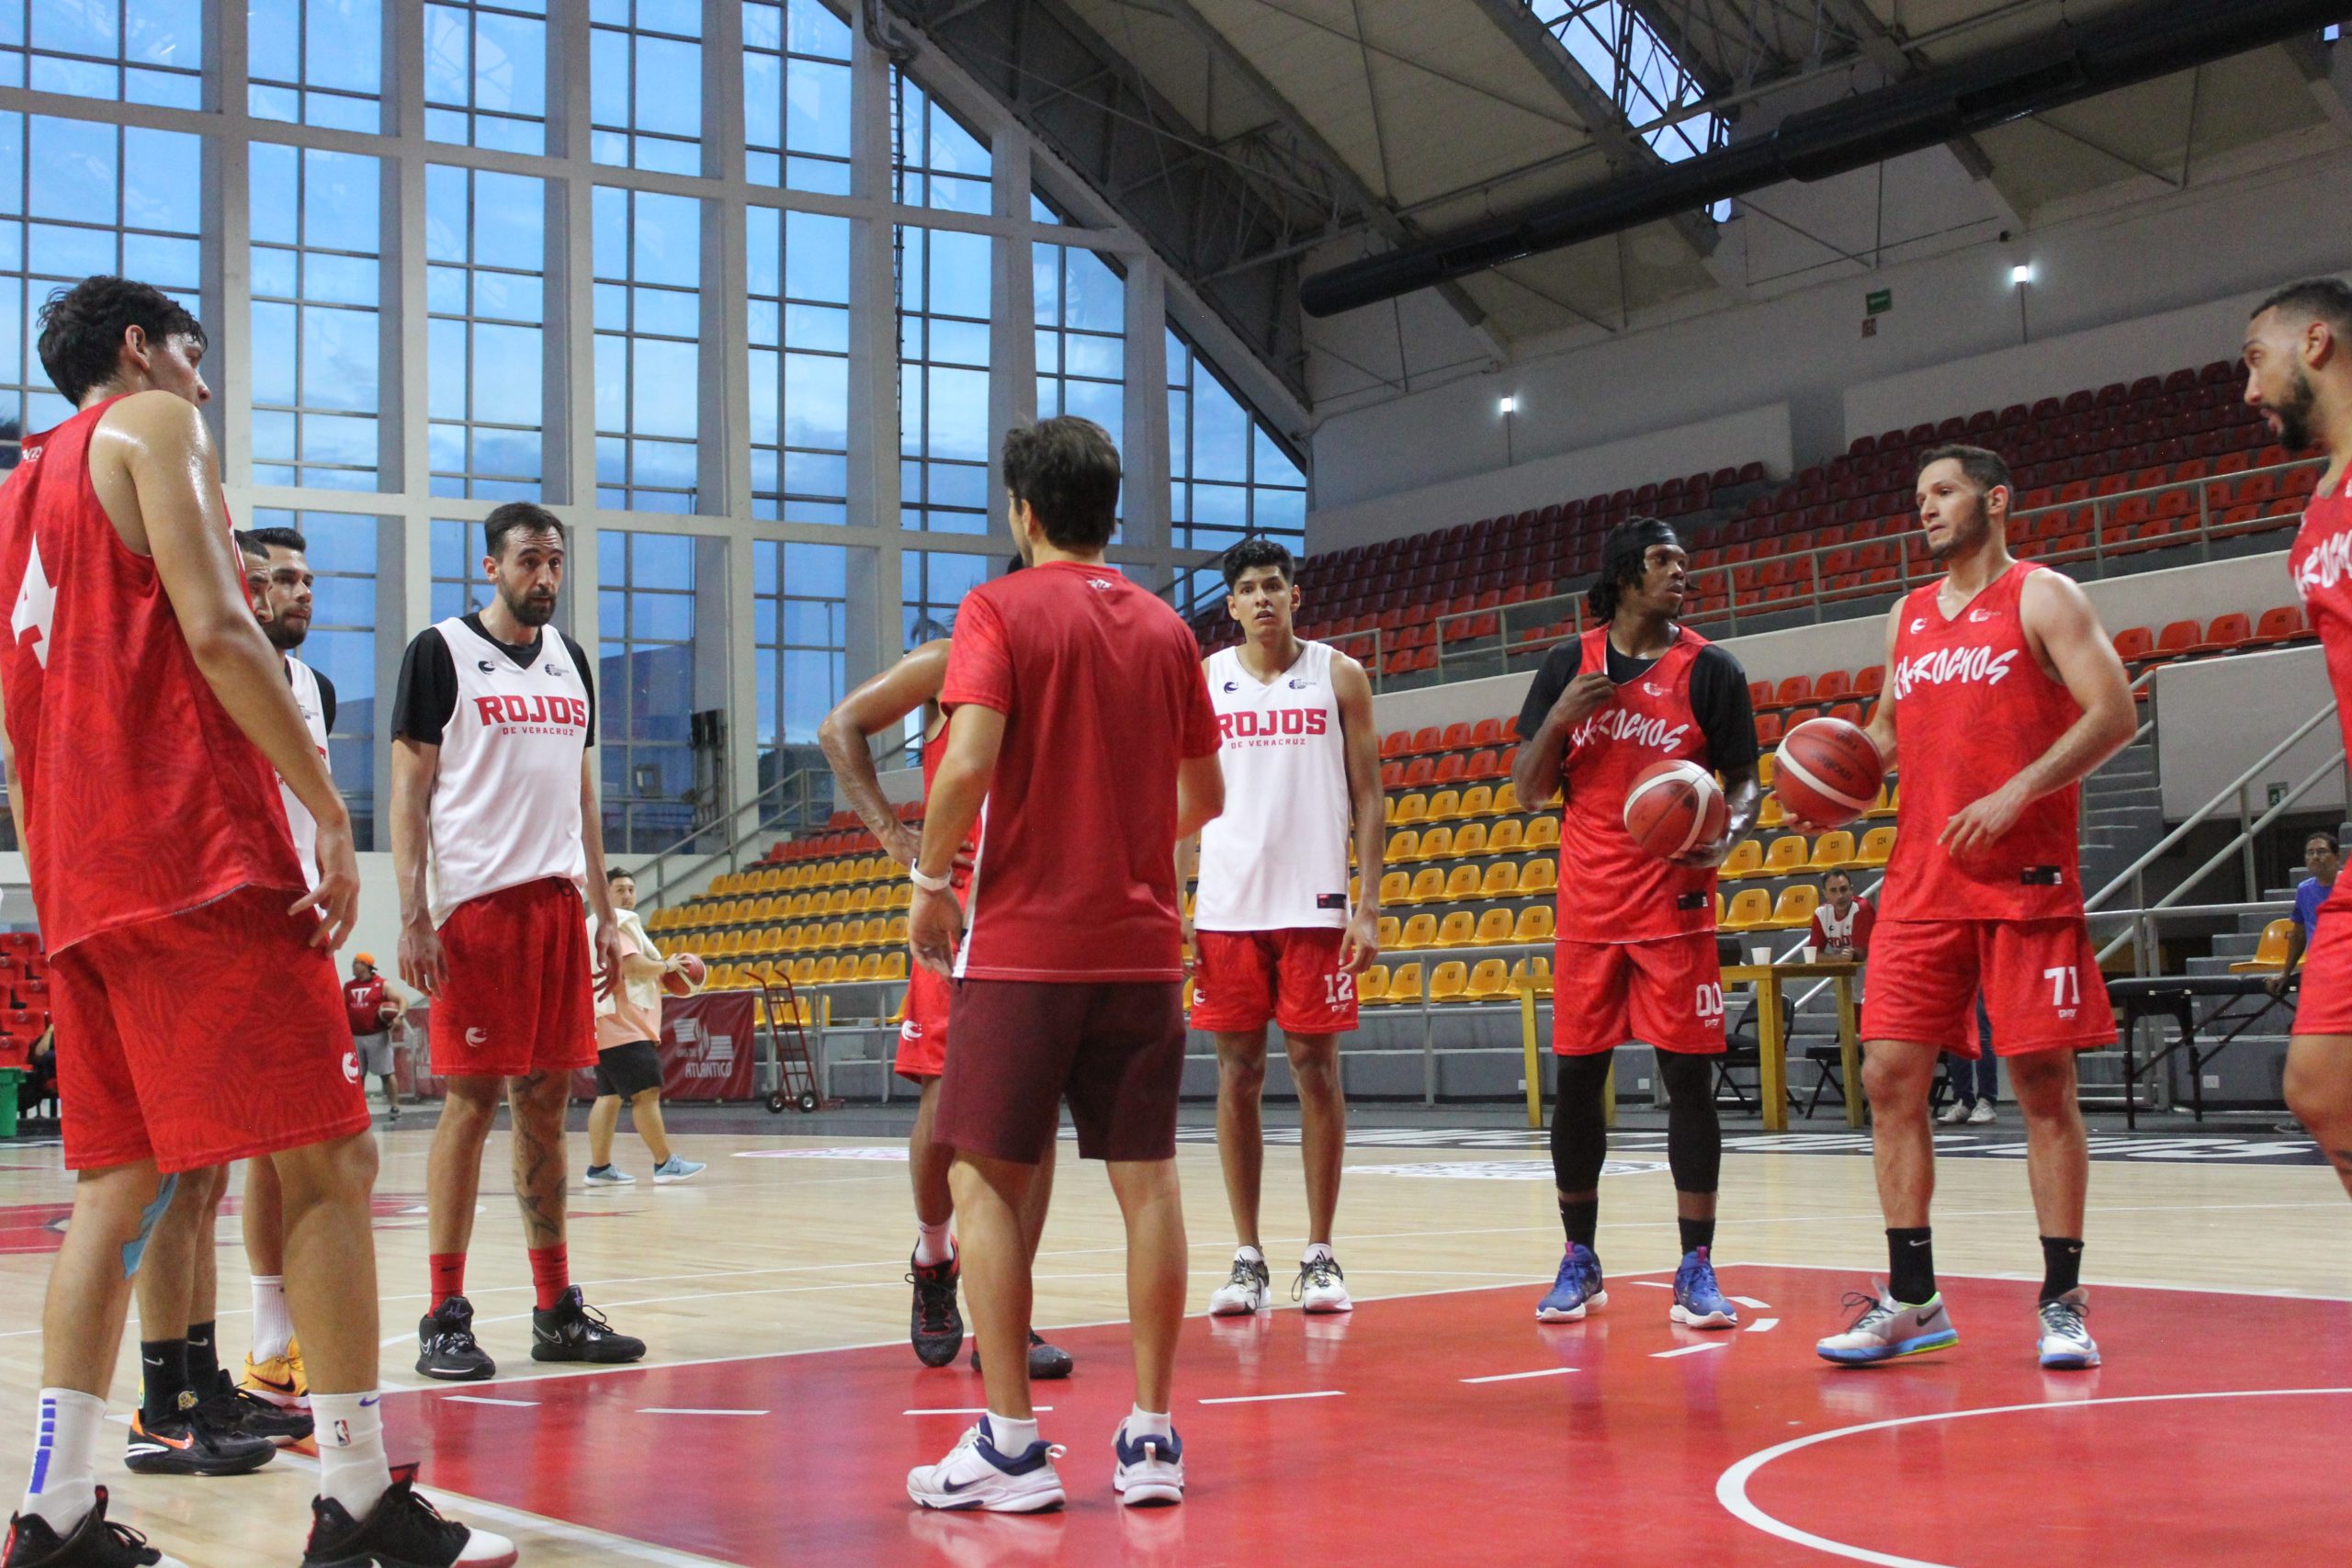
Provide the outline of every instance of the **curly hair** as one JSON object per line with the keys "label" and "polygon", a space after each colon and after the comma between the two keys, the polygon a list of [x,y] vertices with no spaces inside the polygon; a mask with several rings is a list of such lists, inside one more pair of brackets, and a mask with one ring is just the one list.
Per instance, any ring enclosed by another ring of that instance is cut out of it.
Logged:
{"label": "curly hair", "polygon": [[175,334],[193,338],[200,347],[209,344],[205,330],[193,314],[168,295],[148,284],[110,275],[98,275],[51,293],[40,310],[38,353],[43,366],[59,392],[77,406],[92,389],[104,385],[116,376],[125,332],[133,325],[142,328],[150,341],[158,344]]}

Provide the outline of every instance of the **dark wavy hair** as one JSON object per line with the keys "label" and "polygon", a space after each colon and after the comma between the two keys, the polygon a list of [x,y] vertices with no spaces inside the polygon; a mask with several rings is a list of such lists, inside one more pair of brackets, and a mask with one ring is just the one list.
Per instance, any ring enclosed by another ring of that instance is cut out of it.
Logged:
{"label": "dark wavy hair", "polygon": [[1611,622],[1619,597],[1625,588],[1639,585],[1645,574],[1647,549],[1657,545],[1680,545],[1679,537],[1670,525],[1655,517],[1634,516],[1619,524],[1604,536],[1600,574],[1588,591],[1588,607],[1597,622]]}
{"label": "dark wavy hair", "polygon": [[1092,550],[1107,545],[1116,526],[1122,471],[1118,450],[1105,429],[1091,421],[1067,414],[1013,429],[1005,436],[1002,454],[1003,483],[1014,500],[1028,503],[1053,546],[1065,550]]}
{"label": "dark wavy hair", "polygon": [[1272,567],[1278,570],[1285,587],[1296,581],[1295,558],[1287,548],[1272,539],[1256,537],[1240,541],[1227,551],[1222,561],[1222,574],[1229,592],[1244,572],[1255,569]]}
{"label": "dark wavy hair", "polygon": [[110,275],[97,275],[51,293],[39,312],[38,354],[53,384],[68,401],[78,405],[91,389],[107,383],[117,374],[125,332],[136,324],[158,345],[173,334],[192,337],[200,346],[209,344],[203,326],[185,307],[151,285]]}

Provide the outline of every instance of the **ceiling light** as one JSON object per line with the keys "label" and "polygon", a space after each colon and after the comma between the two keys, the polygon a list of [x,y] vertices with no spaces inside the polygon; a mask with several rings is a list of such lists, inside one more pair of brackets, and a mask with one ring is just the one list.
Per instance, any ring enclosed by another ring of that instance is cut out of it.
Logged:
{"label": "ceiling light", "polygon": [[1516,398],[1511,396],[1506,396],[1499,399],[1498,409],[1499,412],[1505,415],[1512,414],[1516,409]]}
{"label": "ceiling light", "polygon": [[2032,282],[2034,269],[2030,264],[2018,264],[2011,268],[2010,280],[2015,286],[2022,286]]}

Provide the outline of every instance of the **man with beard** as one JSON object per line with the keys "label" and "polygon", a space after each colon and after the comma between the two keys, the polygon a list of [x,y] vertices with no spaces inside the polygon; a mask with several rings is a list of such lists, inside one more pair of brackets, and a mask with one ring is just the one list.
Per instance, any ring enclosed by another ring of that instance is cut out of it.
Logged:
{"label": "man with beard", "polygon": [[[2333,277],[2290,284],[2264,301],[2251,318],[2243,353],[2248,372],[2245,400],[2263,412],[2280,443],[2290,449],[2322,448],[2330,459],[2291,547],[2289,563],[2295,587],[2319,635],[2346,734],[2352,732],[2352,488],[2346,476],[2352,451],[2352,289]],[[2318,919],[2300,977],[2301,994],[2286,1063],[2284,1090],[2289,1108],[2325,1152],[2348,1191],[2352,1191],[2352,920],[2340,912],[2352,896],[2352,879],[2337,877],[2318,914],[2337,913],[2334,921]],[[2335,862],[2332,841],[2324,863]],[[2291,953],[2286,973],[2296,973]]]}
{"label": "man with beard", "polygon": [[644,1342],[613,1332],[570,1281],[566,1233],[564,1134],[570,1076],[597,1060],[588,911],[595,916],[595,968],[610,979],[620,975],[619,928],[608,890],[590,754],[595,739],[589,655],[567,636],[546,637],[564,572],[564,532],[553,514],[529,502],[506,502],[486,518],[484,575],[495,591],[483,609],[445,620],[419,634],[405,653],[394,706],[391,831],[401,916],[399,959],[401,979],[431,999],[428,1025],[432,1068],[447,1085],[427,1168],[431,1306],[420,1325],[419,1373],[449,1382],[491,1379],[495,1363],[476,1343],[463,1282],[486,1139],[503,1092],[513,1111],[514,1174],[536,1293],[531,1355],[537,1361],[631,1362],[644,1356]]}
{"label": "man with beard", "polygon": [[1884,761],[1901,761],[1904,827],[1883,882],[1864,1013],[1865,1082],[1875,1121],[1874,1157],[1890,1257],[1890,1277],[1848,1329],[1819,1340],[1817,1353],[1836,1364],[1865,1364],[1949,1348],[1958,1337],[1934,1281],[1928,1220],[1935,1175],[1928,1100],[1940,1053],[1979,1054],[1974,1009],[1981,992],[2026,1126],[2029,1170],[2045,1263],[2038,1309],[2038,1355],[2044,1369],[2098,1366],[2079,1278],[2088,1163],[2074,1052],[2113,1044],[2117,1032],[2086,923],[2079,872],[2079,782],[2131,740],[2137,721],[2124,671],[2087,598],[2071,579],[2010,557],[2005,536],[2013,489],[2006,461],[1984,448],[1951,445],[1925,454],[1916,492],[1929,554],[1947,572],[1896,603],[1886,624],[1886,690],[1867,728]]}

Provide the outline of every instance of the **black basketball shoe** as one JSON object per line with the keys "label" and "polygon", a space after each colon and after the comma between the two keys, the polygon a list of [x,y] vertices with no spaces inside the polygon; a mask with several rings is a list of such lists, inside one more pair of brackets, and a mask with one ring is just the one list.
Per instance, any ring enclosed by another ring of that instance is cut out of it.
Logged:
{"label": "black basketball shoe", "polygon": [[[1032,1381],[1053,1381],[1069,1377],[1075,1362],[1069,1352],[1046,1342],[1033,1330],[1029,1335],[1027,1353],[1028,1375]],[[976,1341],[969,1359],[970,1369],[976,1373],[981,1371],[980,1352]]]}
{"label": "black basketball shoe", "polygon": [[962,1345],[966,1328],[956,1303],[959,1260],[952,1254],[945,1261],[927,1267],[910,1259],[910,1272],[907,1277],[913,1287],[910,1337],[918,1359],[925,1367],[939,1368],[950,1364]]}
{"label": "black basketball shoe", "polygon": [[420,1351],[415,1371],[424,1375],[443,1381],[465,1382],[488,1380],[496,1374],[495,1361],[477,1344],[471,1327],[473,1315],[470,1304],[463,1296],[452,1296],[419,1321]]}
{"label": "black basketball shoe", "polygon": [[145,1537],[130,1527],[107,1521],[107,1490],[98,1486],[96,1505],[69,1537],[60,1538],[44,1518],[32,1513],[11,1517],[6,1546],[0,1546],[0,1562],[6,1568],[186,1568],[183,1564],[147,1544]]}
{"label": "black basketball shoe", "polygon": [[511,1540],[447,1519],[413,1490],[415,1465],[394,1467],[392,1484],[365,1520],[356,1520],[340,1503],[323,1496],[313,1498],[313,1525],[301,1568],[512,1568],[519,1557]]}
{"label": "black basketball shoe", "polygon": [[215,1390],[198,1402],[194,1413],[196,1419],[217,1429],[277,1443],[293,1443],[312,1436],[314,1422],[308,1410],[281,1407],[240,1388],[225,1369],[219,1372]]}
{"label": "black basketball shoe", "polygon": [[569,1286],[554,1309],[533,1312],[533,1359],[542,1361],[571,1361],[611,1364],[634,1362],[645,1357],[646,1346],[642,1340],[613,1331],[601,1314],[586,1307],[580,1286]]}
{"label": "black basketball shoe", "polygon": [[247,1435],[211,1417],[191,1394],[183,1393],[183,1407],[166,1416],[151,1420],[143,1410],[134,1414],[129,1435],[125,1463],[134,1473],[192,1476],[238,1475],[256,1470],[275,1457],[276,1448],[266,1438]]}

